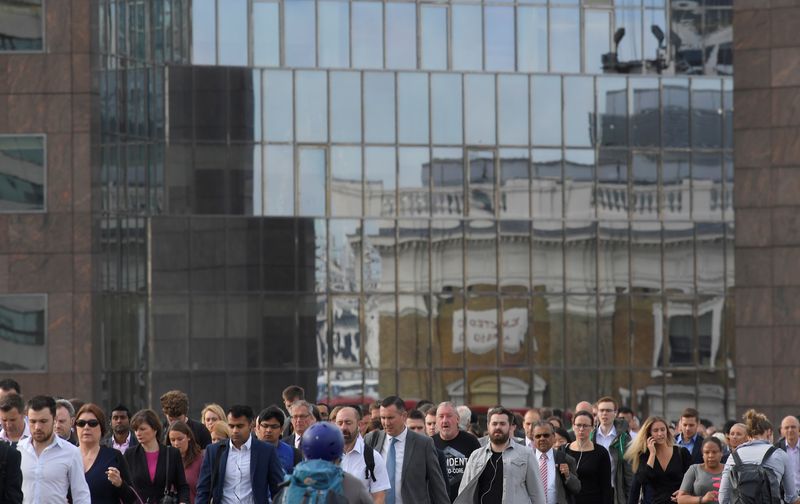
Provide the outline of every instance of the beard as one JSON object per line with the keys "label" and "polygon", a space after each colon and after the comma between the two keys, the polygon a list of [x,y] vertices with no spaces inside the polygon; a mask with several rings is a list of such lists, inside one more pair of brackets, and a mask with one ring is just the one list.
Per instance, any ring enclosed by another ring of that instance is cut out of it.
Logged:
{"label": "beard", "polygon": [[356,433],[354,432],[345,431],[343,430],[342,432],[345,444],[349,444],[355,440],[356,438]]}
{"label": "beard", "polygon": [[503,444],[507,442],[509,438],[509,433],[501,431],[494,431],[491,435],[491,441],[497,444]]}

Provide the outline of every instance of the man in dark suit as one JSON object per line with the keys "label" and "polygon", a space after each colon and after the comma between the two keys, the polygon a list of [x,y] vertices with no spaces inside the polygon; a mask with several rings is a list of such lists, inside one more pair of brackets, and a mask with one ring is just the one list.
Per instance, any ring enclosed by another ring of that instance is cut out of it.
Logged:
{"label": "man in dark suit", "polygon": [[3,468],[0,472],[0,503],[9,504],[19,504],[23,503],[21,462],[21,455],[19,451],[13,448],[6,442],[0,440],[0,468]]}
{"label": "man in dark suit", "polygon": [[117,449],[124,455],[129,448],[133,448],[139,444],[137,439],[130,428],[130,422],[131,416],[130,411],[126,406],[119,404],[111,410],[111,435],[102,441],[102,445]]}
{"label": "man in dark suit", "polygon": [[379,451],[385,460],[391,486],[386,492],[385,504],[449,504],[450,500],[448,496],[446,484],[440,468],[433,440],[409,430],[405,426],[407,414],[403,400],[396,396],[390,396],[381,401],[380,416],[383,429],[369,433],[365,439],[366,444]]}
{"label": "man in dark suit", "polygon": [[169,429],[167,427],[175,421],[181,421],[187,424],[194,434],[195,440],[203,450],[211,443],[210,431],[201,423],[192,419],[187,416],[189,407],[188,397],[184,392],[177,390],[171,390],[162,395],[160,399],[162,410],[167,419],[167,424],[165,424],[165,438],[162,440],[163,444],[169,444],[166,435]]}
{"label": "man in dark suit", "polygon": [[275,447],[260,441],[251,434],[251,428],[254,418],[253,410],[248,406],[232,406],[227,412],[227,420],[231,433],[230,441],[209,445],[204,456],[197,484],[196,504],[208,504],[212,498],[214,503],[227,503],[250,502],[257,504],[268,504],[271,497],[277,496],[278,488],[283,479],[284,475]]}
{"label": "man in dark suit", "polygon": [[553,426],[549,422],[540,420],[534,424],[532,431],[532,445],[536,461],[539,465],[539,471],[548,504],[571,504],[574,500],[574,496],[580,492],[581,484],[576,472],[576,460],[561,450],[552,450],[555,442],[555,434]]}

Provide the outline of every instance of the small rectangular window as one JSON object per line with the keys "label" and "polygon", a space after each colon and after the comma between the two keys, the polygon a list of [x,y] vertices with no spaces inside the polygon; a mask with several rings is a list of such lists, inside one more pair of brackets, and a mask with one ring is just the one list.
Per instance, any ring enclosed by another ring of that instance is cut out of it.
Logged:
{"label": "small rectangular window", "polygon": [[45,371],[47,359],[46,334],[46,309],[47,299],[46,295],[0,295],[0,370],[31,371]]}
{"label": "small rectangular window", "polygon": [[45,210],[44,184],[45,178],[45,140],[43,136],[0,136],[0,211],[14,212],[27,211]]}
{"label": "small rectangular window", "polygon": [[44,45],[43,0],[27,0],[23,2],[16,0],[0,0],[0,48],[0,52],[7,51],[42,51]]}

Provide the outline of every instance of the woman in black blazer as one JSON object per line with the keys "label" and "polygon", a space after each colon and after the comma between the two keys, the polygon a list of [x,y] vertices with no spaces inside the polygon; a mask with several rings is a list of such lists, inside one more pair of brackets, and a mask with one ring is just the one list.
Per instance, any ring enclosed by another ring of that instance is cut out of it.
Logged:
{"label": "woman in black blazer", "polygon": [[189,503],[189,487],[186,481],[180,452],[174,448],[160,445],[158,441],[161,437],[162,426],[155,412],[151,410],[142,410],[135,414],[131,421],[131,426],[139,442],[138,446],[129,448],[124,455],[130,470],[133,485],[141,499],[148,504],[155,504],[165,495],[165,489],[177,497],[179,503],[184,504]]}

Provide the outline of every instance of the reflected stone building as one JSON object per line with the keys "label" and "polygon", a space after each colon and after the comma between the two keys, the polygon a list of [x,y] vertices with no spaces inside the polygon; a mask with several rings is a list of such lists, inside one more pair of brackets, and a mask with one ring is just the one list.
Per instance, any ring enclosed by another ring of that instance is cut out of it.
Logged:
{"label": "reflected stone building", "polygon": [[[609,393],[641,413],[674,416],[691,405],[716,422],[734,416],[737,406],[732,289],[734,281],[732,5],[728,2],[526,0],[477,3],[343,0],[95,0],[91,1],[92,66],[92,345],[96,401],[146,405],[170,388],[186,389],[198,411],[205,402],[271,404],[286,384],[298,383],[319,400],[343,404],[397,393],[408,399],[452,400],[479,406],[568,406]],[[27,300],[14,299],[0,307],[12,314]]]}

